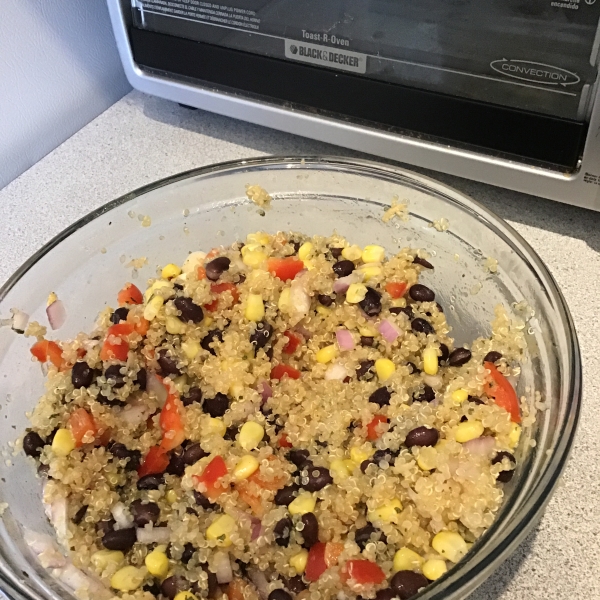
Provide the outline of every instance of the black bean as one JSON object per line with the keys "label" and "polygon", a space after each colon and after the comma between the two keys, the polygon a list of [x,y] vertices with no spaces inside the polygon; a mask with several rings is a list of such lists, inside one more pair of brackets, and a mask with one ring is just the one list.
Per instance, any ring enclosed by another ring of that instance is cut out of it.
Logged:
{"label": "black bean", "polygon": [[194,546],[190,543],[189,542],[184,545],[184,549],[180,559],[183,564],[187,564],[190,560],[194,554],[195,550]]}
{"label": "black bean", "polygon": [[147,386],[147,372],[146,368],[141,367],[137,373],[134,383],[140,386],[140,390],[146,390]]}
{"label": "black bean", "polygon": [[306,585],[300,575],[298,575],[287,579],[286,586],[290,592],[295,593],[293,594],[298,594],[306,589]]}
{"label": "black bean", "polygon": [[278,521],[274,527],[273,531],[274,531],[275,540],[276,544],[283,547],[287,547],[289,545],[290,537],[291,532],[293,528],[293,524],[290,518],[286,517]]}
{"label": "black bean", "polygon": [[121,372],[123,365],[119,364],[115,364],[110,366],[106,369],[104,374],[106,378],[109,385],[114,388],[118,388],[123,387],[125,383],[124,376]]}
{"label": "black bean", "polygon": [[385,461],[392,465],[398,453],[393,451],[389,449],[380,449],[375,452],[371,458],[375,464],[379,465],[380,462]]}
{"label": "black bean", "polygon": [[209,262],[205,265],[205,270],[207,279],[214,281],[218,280],[222,273],[229,270],[230,264],[230,259],[226,257],[221,256],[214,259]]}
{"label": "black bean", "polygon": [[275,504],[282,506],[287,506],[295,499],[297,495],[300,487],[296,484],[290,484],[278,490],[275,495],[274,500]]}
{"label": "black bean", "polygon": [[448,364],[453,367],[461,366],[465,364],[470,361],[472,355],[471,351],[465,348],[457,348],[451,352],[448,359]]}
{"label": "black bean", "polygon": [[424,302],[433,302],[435,299],[435,293],[429,288],[421,284],[415,284],[410,287],[409,292],[410,297],[415,301]]}
{"label": "black bean", "polygon": [[160,508],[155,502],[144,503],[139,499],[131,503],[130,507],[130,511],[133,517],[135,525],[138,527],[143,527],[151,522],[154,526],[157,523],[160,515]]}
{"label": "black bean", "polygon": [[369,401],[374,403],[381,407],[389,405],[391,397],[391,392],[385,387],[381,387],[373,392],[369,397]]}
{"label": "black bean", "polygon": [[164,580],[161,585],[161,592],[164,596],[170,600],[174,600],[175,596],[180,592],[189,589],[190,585],[186,578],[182,576],[178,575],[173,575]]}
{"label": "black bean", "polygon": [[355,266],[353,262],[349,260],[343,260],[335,263],[332,268],[336,275],[341,278],[349,275],[355,270]]}
{"label": "black bean", "polygon": [[193,465],[201,459],[209,455],[201,447],[199,443],[188,445],[184,451],[183,458],[185,465]]}
{"label": "black bean", "polygon": [[289,461],[293,463],[296,467],[300,469],[307,463],[309,455],[309,451],[304,449],[292,449],[286,455]]}
{"label": "black bean", "polygon": [[200,346],[205,350],[209,352],[214,356],[216,356],[216,351],[214,347],[213,347],[215,343],[223,343],[223,331],[216,329],[209,331],[200,342]]}
{"label": "black bean", "polygon": [[384,589],[378,590],[375,597],[375,600],[393,600],[393,599],[398,597],[397,593],[395,592],[390,588],[386,588]]}
{"label": "black bean", "polygon": [[194,403],[201,403],[203,395],[201,389],[195,386],[190,388],[186,395],[181,398],[183,406],[188,406]]}
{"label": "black bean", "polygon": [[399,596],[401,600],[407,600],[418,593],[421,588],[428,586],[428,580],[422,575],[413,571],[403,570],[405,571],[399,571],[391,578],[390,586],[395,593]]}
{"label": "black bean", "polygon": [[274,590],[268,595],[268,600],[292,600],[292,596],[287,592],[283,589],[279,588]]}
{"label": "black bean", "polygon": [[164,484],[164,479],[162,474],[150,474],[142,477],[138,480],[137,485],[138,490],[154,490],[159,489],[160,485]]}
{"label": "black bean", "polygon": [[136,541],[136,528],[134,527],[109,531],[103,536],[102,541],[103,546],[110,550],[118,550],[123,552],[127,552],[132,548]]}
{"label": "black bean", "polygon": [[429,385],[424,385],[423,391],[417,394],[413,395],[413,400],[417,402],[432,402],[435,398],[435,392]]}
{"label": "black bean", "polygon": [[144,592],[146,592],[150,594],[156,598],[158,598],[158,597],[160,593],[160,587],[158,583],[154,581],[154,582],[147,584],[145,584],[142,588]]}
{"label": "black bean", "polygon": [[361,346],[368,347],[372,347],[374,344],[374,337],[362,336],[360,338],[360,342]]}
{"label": "black bean", "polygon": [[359,366],[356,370],[356,374],[358,379],[363,379],[368,381],[374,377],[374,373],[372,370],[375,364],[375,361],[371,360],[360,361]]}
{"label": "black bean", "polygon": [[124,444],[118,443],[112,443],[109,447],[109,451],[112,453],[114,457],[120,460],[127,459],[128,461],[124,468],[127,471],[137,470],[141,463],[141,452],[136,450],[129,450]]}
{"label": "black bean", "polygon": [[45,443],[44,441],[38,433],[34,431],[30,431],[24,436],[23,441],[23,451],[27,456],[36,457],[36,459],[40,455]]}
{"label": "black bean", "polygon": [[336,259],[340,257],[342,253],[343,249],[343,248],[334,247],[330,247],[329,249],[333,257]]}
{"label": "black bean", "polygon": [[89,366],[87,362],[79,361],[73,365],[71,376],[72,385],[77,389],[84,387],[89,387],[93,382],[95,375],[94,369]]}
{"label": "black bean", "polygon": [[327,307],[331,306],[334,302],[334,298],[328,295],[323,294],[319,294],[317,298],[318,298],[319,303],[326,307]]}
{"label": "black bean", "polygon": [[435,303],[436,307],[441,314],[442,312],[443,314],[444,310],[441,304],[437,302]]}
{"label": "black bean", "polygon": [[407,316],[409,320],[412,320],[414,316],[414,312],[410,306],[406,306],[408,307],[394,307],[390,308],[390,313],[395,314],[404,314]]}
{"label": "black bean", "polygon": [[193,493],[196,504],[205,510],[211,510],[215,508],[215,506],[205,495],[198,491],[194,491]]}
{"label": "black bean", "polygon": [[366,473],[368,467],[374,463],[371,459],[367,459],[363,461],[362,461],[360,465],[360,469],[362,473]]}
{"label": "black bean", "polygon": [[435,333],[435,330],[429,322],[422,318],[415,318],[411,323],[411,327],[414,332],[427,334],[426,335]]}
{"label": "black bean", "polygon": [[72,522],[76,525],[80,524],[84,518],[86,514],[88,509],[88,505],[82,505],[84,506],[80,507],[72,518]]}
{"label": "black bean", "polygon": [[227,427],[226,431],[224,435],[224,439],[228,441],[235,441],[236,437],[239,432],[240,426],[238,425],[232,425],[228,427]]}
{"label": "black bean", "polygon": [[222,417],[229,408],[229,398],[225,394],[221,393],[217,393],[213,398],[208,398],[204,400],[203,407],[203,411],[208,414],[213,418]]}
{"label": "black bean", "polygon": [[484,358],[484,362],[488,362],[495,363],[501,359],[503,355],[499,352],[495,351],[489,351]]}
{"label": "black bean", "polygon": [[108,533],[113,531],[116,523],[114,519],[110,518],[111,519],[100,521],[96,523],[96,529],[98,533],[102,536],[106,535]]}
{"label": "black bean", "polygon": [[157,361],[159,365],[162,375],[167,376],[172,375],[177,376],[181,375],[181,372],[177,366],[176,360],[169,355],[169,351],[166,349],[160,349]]}
{"label": "black bean", "polygon": [[447,345],[442,343],[441,343],[439,349],[440,347],[440,355],[438,358],[438,364],[441,365],[445,364],[448,360],[449,356],[449,349]]}
{"label": "black bean", "polygon": [[319,531],[319,527],[317,519],[313,512],[302,514],[301,520],[304,526],[302,531],[303,541],[303,548],[309,549],[319,541],[318,535]]}
{"label": "black bean", "polygon": [[170,456],[169,463],[166,472],[179,477],[183,476],[185,470],[186,464],[183,458],[183,449],[179,448],[173,450]]}
{"label": "black bean", "polygon": [[[505,457],[512,462],[516,466],[517,461],[513,454],[509,452],[505,451],[499,451],[494,457],[491,462],[491,464],[497,464],[502,462]],[[504,483],[509,482],[512,478],[514,474],[514,469],[504,470],[499,473],[497,477],[497,481]]]}
{"label": "black bean", "polygon": [[255,331],[250,335],[250,341],[254,346],[255,351],[261,348],[264,348],[270,340],[272,336],[273,332],[273,327],[269,324],[263,321],[256,323]]}
{"label": "black bean", "polygon": [[386,537],[381,531],[377,529],[371,524],[367,524],[367,525],[361,528],[356,530],[355,535],[355,541],[362,551],[364,550],[367,544],[372,541],[374,535],[377,541],[387,541]]}
{"label": "black bean", "polygon": [[181,319],[185,322],[199,323],[203,320],[204,316],[202,307],[194,303],[191,298],[184,296],[178,296],[173,302],[176,308],[181,314]]}
{"label": "black bean", "polygon": [[126,321],[129,311],[129,309],[125,307],[120,307],[113,312],[110,318],[112,323],[117,324],[122,321]]}
{"label": "black bean", "polygon": [[379,315],[382,309],[381,300],[381,294],[371,287],[367,287],[367,291],[364,299],[359,302],[359,305],[363,311],[366,315],[371,317]]}
{"label": "black bean", "polygon": [[468,397],[468,401],[473,403],[477,405],[481,405],[485,404],[485,402],[479,398],[469,395]]}
{"label": "black bean", "polygon": [[308,482],[302,485],[303,488],[310,492],[317,492],[333,482],[333,480],[328,469],[324,467],[317,467],[311,464],[304,466],[302,476],[308,478]]}
{"label": "black bean", "polygon": [[100,392],[95,400],[100,404],[113,407],[118,406],[122,407],[124,405],[124,401],[120,400],[119,398],[109,399],[104,393]]}
{"label": "black bean", "polygon": [[409,368],[410,375],[411,374],[419,373],[421,372],[415,364],[409,361],[409,362],[406,363]]}
{"label": "black bean", "polygon": [[432,264],[428,261],[425,259],[418,256],[416,256],[412,259],[414,264],[418,264],[428,269],[432,269],[434,268]]}
{"label": "black bean", "polygon": [[406,436],[405,445],[409,448],[416,446],[435,446],[439,439],[439,433],[437,429],[424,426],[420,426],[410,431]]}
{"label": "black bean", "polygon": [[291,243],[294,249],[294,253],[297,254],[302,244],[300,241],[292,241]]}

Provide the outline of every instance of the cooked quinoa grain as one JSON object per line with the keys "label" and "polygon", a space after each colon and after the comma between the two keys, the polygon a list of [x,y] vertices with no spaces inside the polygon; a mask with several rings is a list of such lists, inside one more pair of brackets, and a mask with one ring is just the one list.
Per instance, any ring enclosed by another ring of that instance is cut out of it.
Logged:
{"label": "cooked quinoa grain", "polygon": [[[506,376],[517,374],[524,347],[521,325],[497,307],[490,338],[475,339],[468,347],[456,347],[434,290],[418,282],[420,273],[436,266],[409,248],[387,259],[380,245],[361,248],[336,235],[329,238],[257,232],[238,244],[190,254],[182,265],[167,264],[143,292],[129,283],[118,293],[119,308],[102,311],[94,331],[60,343],[45,340],[41,329],[31,354],[49,366],[46,391],[34,411],[22,447],[48,478],[43,496],[59,540],[74,566],[103,584],[110,595],[131,600],[213,598],[278,600],[334,598],[342,588],[349,598],[408,598],[456,563],[492,523],[504,497],[503,486],[514,475],[523,408]],[[529,427],[534,418],[523,415]]]}

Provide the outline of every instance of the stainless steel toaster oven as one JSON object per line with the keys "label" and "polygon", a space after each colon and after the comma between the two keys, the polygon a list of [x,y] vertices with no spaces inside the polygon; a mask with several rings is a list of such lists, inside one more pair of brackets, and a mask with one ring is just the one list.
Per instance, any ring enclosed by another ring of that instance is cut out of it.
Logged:
{"label": "stainless steel toaster oven", "polygon": [[107,0],[123,66],[133,87],[180,103],[377,155],[600,211],[600,94],[598,86],[598,63],[600,44],[600,0],[275,0]]}

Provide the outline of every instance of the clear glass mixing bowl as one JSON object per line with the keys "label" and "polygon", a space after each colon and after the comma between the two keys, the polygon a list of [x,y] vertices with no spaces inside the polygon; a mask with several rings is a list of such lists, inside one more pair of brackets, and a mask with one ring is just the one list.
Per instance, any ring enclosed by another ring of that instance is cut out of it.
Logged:
{"label": "clear glass mixing bowl", "polygon": [[[476,202],[458,192],[428,178],[398,168],[367,162],[333,158],[270,158],[227,163],[198,169],[154,183],[113,201],[72,225],[28,260],[0,290],[0,316],[16,306],[44,324],[47,294],[54,290],[67,308],[67,323],[54,335],[65,338],[91,328],[97,313],[114,299],[123,282],[132,278],[131,258],[146,257],[147,262],[136,274],[141,285],[167,262],[181,262],[188,252],[244,239],[248,232],[290,230],[329,236],[335,230],[359,245],[377,242],[391,253],[402,246],[423,247],[434,255],[435,271],[424,273],[424,282],[435,289],[459,344],[489,332],[494,305],[501,302],[510,308],[524,300],[530,309],[527,325],[527,361],[523,366],[518,392],[524,393],[526,388],[538,389],[550,408],[540,415],[533,431],[521,441],[519,466],[497,520],[461,563],[421,593],[420,598],[448,600],[465,597],[511,553],[536,522],[555,485],[566,460],[577,423],[581,399],[581,362],[574,326],[564,300],[553,279],[535,252],[510,226]],[[27,425],[26,412],[32,409],[44,386],[40,365],[30,359],[31,340],[0,327],[0,438],[4,449],[0,467],[0,501],[7,504],[0,527],[0,586],[13,597],[39,600],[71,598],[70,592],[46,573],[23,542],[23,528],[52,533],[40,501],[42,483],[23,453],[13,455],[11,444]],[[409,200],[410,219],[405,222],[396,218],[385,224],[380,218],[394,196]],[[246,184],[259,184],[273,196],[272,207],[264,213],[244,195]],[[498,260],[498,274],[486,273],[482,264],[487,256]],[[449,221],[449,230],[440,233],[429,224],[443,217]],[[139,216],[150,216],[152,226],[144,227]]]}

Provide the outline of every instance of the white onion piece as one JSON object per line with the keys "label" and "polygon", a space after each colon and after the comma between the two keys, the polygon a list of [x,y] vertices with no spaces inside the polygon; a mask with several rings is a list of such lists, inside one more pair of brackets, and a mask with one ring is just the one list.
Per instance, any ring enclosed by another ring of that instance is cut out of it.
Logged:
{"label": "white onion piece", "polygon": [[133,518],[131,514],[126,507],[122,502],[117,502],[111,509],[111,513],[114,519],[116,524],[115,529],[125,529],[131,527],[133,523]]}
{"label": "white onion piece", "polygon": [[359,283],[363,281],[364,277],[364,273],[356,270],[349,275],[340,278],[336,280],[333,284],[333,291],[336,293],[345,293],[350,285],[350,284],[355,283]]}
{"label": "white onion piece", "polygon": [[150,544],[154,543],[159,544],[166,544],[170,542],[171,532],[168,527],[144,527],[136,529],[136,535],[138,543],[146,544]]}
{"label": "white onion piece", "polygon": [[206,256],[206,253],[199,251],[190,253],[184,262],[182,266],[182,272],[185,274],[189,274],[193,272],[200,266],[203,264]]}
{"label": "white onion piece", "polygon": [[151,415],[152,410],[140,397],[136,397],[127,404],[122,410],[121,415],[128,424],[134,426],[140,425],[144,421]]}
{"label": "white onion piece", "polygon": [[267,600],[269,593],[269,585],[264,573],[255,567],[248,567],[247,572],[249,578],[256,587],[261,600]]}
{"label": "white onion piece", "polygon": [[212,566],[215,572],[219,584],[223,584],[230,583],[233,579],[233,573],[228,552],[219,551],[214,554]]}
{"label": "white onion piece", "polygon": [[26,313],[18,309],[11,309],[12,315],[12,321],[11,326],[13,330],[18,333],[24,333],[27,327],[29,319],[29,315]]}
{"label": "white onion piece", "polygon": [[306,316],[310,309],[310,297],[303,287],[302,281],[298,279],[294,279],[290,287],[290,300],[295,312],[302,316]]}
{"label": "white onion piece", "polygon": [[425,374],[423,377],[423,381],[428,385],[435,390],[437,390],[442,386],[443,382],[441,377],[437,375],[429,375]]}
{"label": "white onion piece", "polygon": [[348,374],[346,368],[342,365],[338,363],[335,363],[329,366],[325,374],[325,380],[343,380]]}
{"label": "white onion piece", "polygon": [[161,382],[155,372],[150,372],[147,378],[147,391],[155,395],[160,406],[162,407],[165,403],[167,399],[168,393],[166,386]]}
{"label": "white onion piece", "polygon": [[273,389],[267,381],[260,381],[257,386],[257,390],[260,394],[263,402],[265,402],[273,396]]}
{"label": "white onion piece", "polygon": [[339,346],[341,350],[353,350],[355,346],[354,340],[350,331],[346,329],[338,329],[336,332],[336,339]]}
{"label": "white onion piece", "polygon": [[51,304],[46,308],[46,312],[51,329],[55,330],[61,327],[64,323],[66,319],[66,311],[64,305],[61,300],[57,299]]}
{"label": "white onion piece", "polygon": [[259,538],[263,531],[262,525],[260,520],[254,517],[252,517],[251,534],[251,541],[254,541]]}
{"label": "white onion piece", "polygon": [[472,454],[480,456],[486,456],[490,454],[495,445],[495,439],[490,436],[484,436],[469,441],[463,444],[464,449],[465,448]]}
{"label": "white onion piece", "polygon": [[378,326],[379,331],[386,341],[392,343],[399,337],[402,332],[396,325],[387,319],[383,319]]}
{"label": "white onion piece", "polygon": [[301,270],[295,275],[294,279],[299,279],[305,274],[309,271],[306,268]]}

